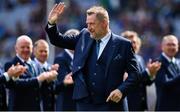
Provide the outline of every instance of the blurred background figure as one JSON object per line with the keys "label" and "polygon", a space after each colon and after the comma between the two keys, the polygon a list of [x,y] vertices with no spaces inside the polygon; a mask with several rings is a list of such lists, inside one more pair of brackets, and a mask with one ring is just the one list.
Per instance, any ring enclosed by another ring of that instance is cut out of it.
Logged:
{"label": "blurred background figure", "polygon": [[[52,65],[47,62],[47,61],[49,54],[49,46],[47,42],[45,40],[41,39],[39,40],[37,40],[34,45],[34,56],[35,56],[34,60],[37,65],[38,66],[39,66],[41,73],[55,69],[56,70],[58,70],[59,66],[60,65],[56,64]],[[45,81],[41,84],[41,88],[40,90],[41,96],[42,110],[45,111],[54,111],[55,109],[55,102],[54,85],[54,81]]]}
{"label": "blurred background figure", "polygon": [[[58,63],[60,65],[60,69],[58,71],[58,84],[62,86],[60,87],[64,86],[62,90],[62,88],[58,88],[57,86],[56,91],[57,91],[56,104],[56,111],[75,111],[76,109],[75,101],[72,100],[73,90],[73,83],[68,85],[65,85],[64,83],[64,79],[67,75],[71,74],[72,75],[71,73],[72,67],[73,62],[72,62],[74,54],[74,51],[72,50],[65,49],[60,53],[59,53],[57,57],[55,59],[54,63]],[[71,29],[67,31],[66,31],[64,35],[66,36],[67,35],[77,35],[79,34],[79,30],[75,29]]]}
{"label": "blurred background figure", "polygon": [[180,90],[179,86],[180,82],[180,60],[175,57],[175,56],[178,51],[178,41],[176,36],[172,35],[167,35],[163,37],[162,42],[162,48],[161,46],[162,52],[158,59],[161,61],[162,65],[161,69],[159,71],[156,76],[155,82],[156,86],[157,97],[156,110],[159,111],[179,111],[180,109]]}
{"label": "blurred background figure", "polygon": [[[138,54],[141,46],[141,40],[136,32],[127,30],[127,31],[122,32],[121,35],[122,36],[130,40],[132,43],[133,48],[135,52],[135,57],[136,57],[140,72],[141,78],[142,76],[141,81],[137,88],[133,91],[133,93],[128,94],[127,98],[128,102],[128,106],[130,111],[143,111],[148,110],[147,101],[146,86],[152,84],[156,74],[159,69],[160,69],[161,63],[157,62],[159,61],[153,62],[149,61],[147,65],[147,68],[146,66],[143,57]],[[128,75],[126,72],[125,76],[125,80],[128,76]]]}

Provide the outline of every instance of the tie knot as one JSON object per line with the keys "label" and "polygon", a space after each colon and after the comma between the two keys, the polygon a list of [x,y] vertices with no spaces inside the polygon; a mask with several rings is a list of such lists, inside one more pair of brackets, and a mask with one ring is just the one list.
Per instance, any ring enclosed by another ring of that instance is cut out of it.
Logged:
{"label": "tie knot", "polygon": [[101,43],[101,40],[96,40],[96,43],[99,44]]}
{"label": "tie knot", "polygon": [[45,67],[43,67],[43,69],[45,72],[49,70]]}
{"label": "tie knot", "polygon": [[25,66],[26,65],[31,65],[26,61],[24,61]]}

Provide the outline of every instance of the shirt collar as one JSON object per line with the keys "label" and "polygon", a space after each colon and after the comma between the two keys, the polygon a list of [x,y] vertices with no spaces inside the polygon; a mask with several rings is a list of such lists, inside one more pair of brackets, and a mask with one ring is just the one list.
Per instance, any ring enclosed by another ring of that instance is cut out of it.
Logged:
{"label": "shirt collar", "polygon": [[170,56],[169,58],[163,51],[162,55],[169,61],[167,62],[171,62],[175,63],[175,58],[174,56],[171,60]]}
{"label": "shirt collar", "polygon": [[111,36],[111,31],[109,31],[102,39],[101,37],[101,42],[105,43],[105,42],[109,40]]}
{"label": "shirt collar", "polygon": [[38,64],[39,64],[41,68],[48,68],[48,64],[49,63],[45,62],[43,64],[36,58],[34,58],[34,61]]}
{"label": "shirt collar", "polygon": [[29,64],[31,64],[31,60],[32,61],[30,57],[27,61],[26,61],[17,54],[15,55],[24,63],[25,62]]}

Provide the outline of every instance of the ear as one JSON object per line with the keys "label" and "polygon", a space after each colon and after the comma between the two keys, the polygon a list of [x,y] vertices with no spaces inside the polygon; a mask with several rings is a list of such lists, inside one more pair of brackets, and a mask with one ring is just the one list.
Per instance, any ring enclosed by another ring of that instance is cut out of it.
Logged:
{"label": "ear", "polygon": [[107,21],[103,20],[102,23],[103,28],[106,28],[108,24]]}

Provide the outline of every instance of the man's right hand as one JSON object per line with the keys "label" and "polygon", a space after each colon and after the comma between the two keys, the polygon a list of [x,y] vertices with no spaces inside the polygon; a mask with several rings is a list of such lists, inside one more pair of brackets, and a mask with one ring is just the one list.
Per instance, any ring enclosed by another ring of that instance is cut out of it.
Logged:
{"label": "man's right hand", "polygon": [[54,70],[50,71],[41,73],[38,77],[37,75],[37,80],[40,82],[42,82],[46,80],[49,82],[55,80],[58,74],[57,71]]}
{"label": "man's right hand", "polygon": [[12,65],[8,70],[7,73],[9,77],[17,77],[21,75],[26,71],[26,67],[25,67],[21,65],[17,64],[16,66]]}
{"label": "man's right hand", "polygon": [[59,17],[63,12],[64,11],[64,7],[65,7],[64,3],[60,2],[59,4],[55,4],[50,13],[48,18],[48,22],[51,24],[56,24]]}

